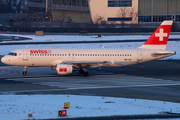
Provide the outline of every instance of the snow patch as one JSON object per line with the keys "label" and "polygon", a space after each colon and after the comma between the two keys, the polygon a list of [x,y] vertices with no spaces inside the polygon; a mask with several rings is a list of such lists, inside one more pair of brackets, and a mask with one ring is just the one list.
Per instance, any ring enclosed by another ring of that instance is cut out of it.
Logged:
{"label": "snow patch", "polygon": [[154,114],[158,114],[164,112],[169,112],[180,113],[180,104],[176,103],[167,102],[161,101],[148,100],[138,99],[116,98],[110,97],[100,97],[90,96],[68,95],[55,95],[51,94],[53,95],[0,95],[0,111],[1,119],[28,119],[28,114],[33,114],[32,118],[37,119],[42,119],[59,118],[58,114],[58,110],[64,110],[64,103],[66,102],[70,102],[70,108],[67,109],[67,116],[62,117],[64,118],[87,117],[103,116],[120,115],[131,115]]}

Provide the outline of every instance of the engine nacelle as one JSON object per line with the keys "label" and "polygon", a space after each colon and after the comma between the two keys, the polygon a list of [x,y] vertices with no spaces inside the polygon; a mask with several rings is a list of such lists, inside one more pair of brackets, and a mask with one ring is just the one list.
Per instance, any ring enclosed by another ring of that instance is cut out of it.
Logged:
{"label": "engine nacelle", "polygon": [[73,72],[73,66],[72,65],[62,64],[57,64],[56,66],[56,70],[57,74],[66,75],[64,74],[69,74]]}

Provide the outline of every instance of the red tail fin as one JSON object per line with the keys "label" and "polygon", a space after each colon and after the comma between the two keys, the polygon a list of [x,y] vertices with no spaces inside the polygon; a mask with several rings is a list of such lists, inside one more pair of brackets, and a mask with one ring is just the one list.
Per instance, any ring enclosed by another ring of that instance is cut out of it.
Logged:
{"label": "red tail fin", "polygon": [[169,36],[173,21],[166,21],[162,22],[162,23],[151,36],[140,48],[151,49],[166,49],[166,47]]}

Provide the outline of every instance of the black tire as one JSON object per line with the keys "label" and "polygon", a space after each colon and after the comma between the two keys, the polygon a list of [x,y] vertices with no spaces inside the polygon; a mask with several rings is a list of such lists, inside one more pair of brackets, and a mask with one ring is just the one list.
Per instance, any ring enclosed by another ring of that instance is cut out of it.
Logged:
{"label": "black tire", "polygon": [[23,75],[27,75],[27,71],[23,71]]}
{"label": "black tire", "polygon": [[84,70],[79,70],[79,73],[82,74],[84,73]]}
{"label": "black tire", "polygon": [[84,77],[88,77],[88,72],[85,72],[83,73]]}

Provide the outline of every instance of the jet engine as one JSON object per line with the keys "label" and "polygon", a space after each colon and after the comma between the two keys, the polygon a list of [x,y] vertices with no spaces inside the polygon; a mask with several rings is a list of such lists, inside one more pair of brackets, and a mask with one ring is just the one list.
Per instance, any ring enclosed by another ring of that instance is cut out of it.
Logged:
{"label": "jet engine", "polygon": [[56,70],[57,74],[64,75],[69,74],[73,72],[73,66],[72,65],[62,64],[57,64],[56,66]]}

